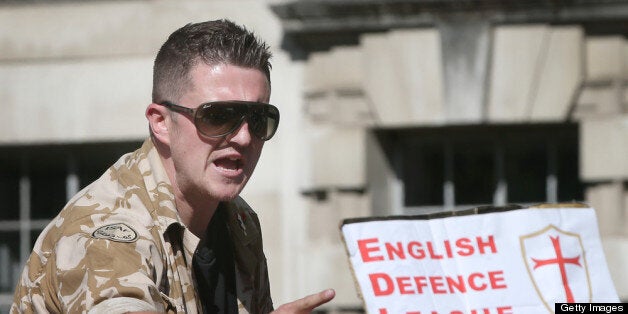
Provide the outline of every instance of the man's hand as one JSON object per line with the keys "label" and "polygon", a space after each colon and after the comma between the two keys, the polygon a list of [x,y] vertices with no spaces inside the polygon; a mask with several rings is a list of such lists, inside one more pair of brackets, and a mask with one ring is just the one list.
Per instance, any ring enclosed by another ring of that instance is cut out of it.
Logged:
{"label": "man's hand", "polygon": [[[335,291],[332,289],[328,289],[315,294],[310,295],[298,300],[282,305],[271,313],[280,314],[310,314],[312,310],[319,306],[328,302],[335,297]],[[160,314],[155,312],[143,312],[128,312],[125,314]]]}
{"label": "man's hand", "polygon": [[313,309],[330,301],[335,297],[335,291],[332,289],[328,289],[315,294],[310,295],[298,300],[282,305],[272,312],[276,314],[307,314],[311,313]]}

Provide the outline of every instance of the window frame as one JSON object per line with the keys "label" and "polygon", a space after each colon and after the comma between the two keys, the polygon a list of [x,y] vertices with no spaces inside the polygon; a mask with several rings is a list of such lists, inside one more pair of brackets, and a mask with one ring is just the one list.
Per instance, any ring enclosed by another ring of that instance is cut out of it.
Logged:
{"label": "window frame", "polygon": [[[513,203],[524,205],[544,202],[553,203],[566,200],[559,198],[560,175],[558,171],[561,164],[559,156],[559,146],[575,152],[575,157],[579,164],[579,124],[570,122],[562,123],[471,125],[394,128],[374,130],[382,146],[388,147],[387,155],[389,159],[389,163],[396,177],[395,184],[391,185],[392,205],[398,210],[392,209],[390,214],[419,214],[442,211],[453,211],[471,208],[482,205],[490,205],[501,206]],[[457,143],[468,142],[478,140],[491,142],[492,148],[495,182],[491,202],[481,204],[456,202],[456,187],[453,179],[454,175],[454,148]],[[406,200],[406,183],[404,179],[403,159],[405,149],[413,145],[423,145],[427,143],[439,143],[442,148],[444,162],[442,190],[442,203],[433,205],[407,205]],[[544,183],[545,197],[537,201],[525,202],[517,202],[509,201],[508,196],[509,181],[506,177],[506,154],[508,147],[514,145],[509,143],[515,139],[522,142],[527,139],[542,141],[540,145],[544,145],[546,168]],[[579,194],[584,192],[584,184],[578,178]],[[382,141],[389,141],[384,146]],[[574,175],[579,178],[579,173]],[[583,201],[579,199],[572,201]]]}
{"label": "window frame", "polygon": [[[14,195],[18,201],[17,216],[13,215],[8,219],[0,218],[0,233],[15,233],[19,240],[17,244],[18,259],[10,251],[16,248],[5,245],[0,251],[0,263],[9,263],[1,266],[12,269],[8,274],[13,278],[0,278],[0,282],[11,282],[8,287],[0,287],[0,312],[9,309],[12,303],[15,285],[19,279],[23,266],[30,255],[37,236],[63,207],[67,201],[80,191],[80,189],[92,182],[125,153],[131,152],[141,146],[142,140],[127,140],[112,142],[97,142],[46,144],[8,144],[0,145],[0,162],[4,167],[0,169],[0,177],[5,169],[12,169],[18,188],[18,195]],[[33,185],[32,178],[34,169],[44,167],[52,167],[51,176],[64,176],[57,180],[65,182],[63,190],[63,194],[56,197],[64,199],[64,204],[60,205],[54,213],[48,211],[42,216],[52,215],[44,219],[33,218],[38,210],[33,205]],[[89,178],[82,183],[83,175]],[[0,273],[1,277],[7,273]],[[9,207],[3,210],[11,210]]]}

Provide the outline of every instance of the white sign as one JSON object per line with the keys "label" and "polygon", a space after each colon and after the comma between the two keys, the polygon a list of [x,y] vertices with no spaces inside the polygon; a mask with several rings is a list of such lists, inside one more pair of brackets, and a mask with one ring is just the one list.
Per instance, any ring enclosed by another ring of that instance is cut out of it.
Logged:
{"label": "white sign", "polygon": [[620,302],[613,286],[602,249],[594,209],[575,206],[571,207],[531,208],[430,219],[425,216],[404,216],[344,220],[342,232],[354,274],[368,313],[373,314],[473,314],[554,313],[554,303],[575,302]]}

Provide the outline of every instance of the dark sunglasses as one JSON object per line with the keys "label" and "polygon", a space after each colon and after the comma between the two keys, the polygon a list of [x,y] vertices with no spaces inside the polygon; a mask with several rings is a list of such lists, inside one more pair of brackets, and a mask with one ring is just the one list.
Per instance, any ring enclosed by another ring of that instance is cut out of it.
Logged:
{"label": "dark sunglasses", "polygon": [[177,105],[169,101],[165,101],[158,104],[166,107],[172,111],[187,114],[194,118],[194,124],[198,131],[203,135],[210,138],[216,138],[223,137],[234,132],[240,127],[245,119],[248,123],[250,132],[259,138],[265,141],[273,137],[278,127],[280,115],[278,110],[275,106],[265,103],[245,101],[218,101],[202,104],[194,109]]}

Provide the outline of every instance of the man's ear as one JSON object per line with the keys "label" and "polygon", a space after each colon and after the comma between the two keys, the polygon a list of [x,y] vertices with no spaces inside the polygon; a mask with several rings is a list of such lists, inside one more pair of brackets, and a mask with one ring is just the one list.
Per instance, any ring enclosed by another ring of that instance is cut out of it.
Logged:
{"label": "man's ear", "polygon": [[154,103],[150,103],[147,107],[145,115],[149,123],[149,127],[152,134],[156,140],[164,144],[169,145],[170,143],[170,116],[167,108],[163,106]]}

